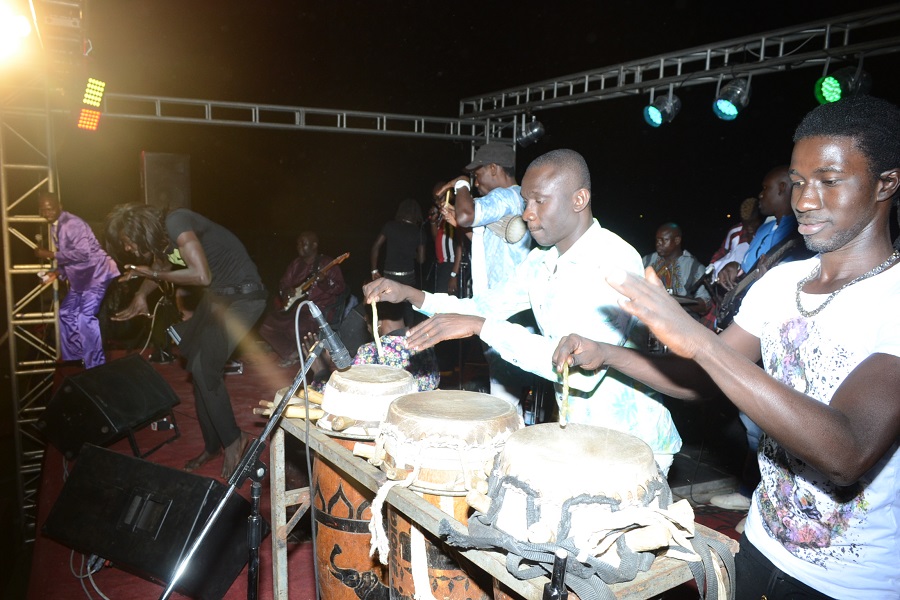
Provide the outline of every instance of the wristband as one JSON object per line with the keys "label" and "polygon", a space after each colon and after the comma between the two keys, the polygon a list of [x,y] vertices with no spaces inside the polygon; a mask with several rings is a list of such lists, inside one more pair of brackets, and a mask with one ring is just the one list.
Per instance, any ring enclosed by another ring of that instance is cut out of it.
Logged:
{"label": "wristband", "polygon": [[158,281],[158,271],[153,271],[152,274],[152,278],[154,281]]}
{"label": "wristband", "polygon": [[464,186],[467,190],[471,190],[471,186],[470,186],[469,182],[463,179],[456,182],[454,186],[454,189],[457,193]]}
{"label": "wristband", "polygon": [[379,274],[379,271],[377,269],[373,269],[371,272],[371,274]]}
{"label": "wristband", "polygon": [[452,278],[456,278],[458,274],[454,271],[451,271],[450,273],[450,277]]}

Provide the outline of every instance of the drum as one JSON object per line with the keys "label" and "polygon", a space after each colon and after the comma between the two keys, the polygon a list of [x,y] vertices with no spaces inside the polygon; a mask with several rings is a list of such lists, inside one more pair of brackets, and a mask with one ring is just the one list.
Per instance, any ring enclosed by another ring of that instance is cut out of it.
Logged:
{"label": "drum", "polygon": [[377,365],[355,365],[344,371],[334,371],[326,384],[322,405],[325,415],[317,421],[317,426],[330,435],[350,439],[373,440],[377,436],[380,424],[384,420],[391,402],[399,396],[417,391],[418,387],[412,375],[403,369],[375,364]]}
{"label": "drum", "polygon": [[610,513],[635,508],[660,508],[660,496],[667,508],[672,493],[657,466],[651,448],[637,437],[611,429],[573,423],[564,428],[554,423],[531,426],[510,436],[500,456],[490,495],[490,509],[494,509],[493,502],[500,502],[494,522],[497,528],[517,539],[535,543],[555,543],[571,537],[581,550],[593,549],[593,534],[608,528],[605,522]]}
{"label": "drum", "polygon": [[[351,477],[314,454],[312,462],[312,501],[315,508],[315,527],[320,597],[326,600],[354,600],[367,594],[377,597],[379,588],[385,596],[388,591],[387,570],[369,555],[371,540],[369,525],[374,494]],[[352,451],[356,440],[372,440],[390,404],[397,396],[417,390],[414,378],[406,371],[381,365],[357,365],[345,371],[335,371],[326,385],[322,401],[325,416],[319,419],[317,426],[339,443]],[[343,428],[338,417],[348,420],[347,428]],[[335,425],[342,431],[333,431]]]}
{"label": "drum", "polygon": [[671,492],[655,461],[652,450],[645,442],[631,435],[607,428],[571,423],[564,428],[553,422],[516,431],[508,438],[489,480],[487,494],[470,494],[469,502],[479,510],[469,518],[469,535],[448,532],[447,543],[455,547],[507,550],[507,568],[521,579],[550,573],[556,549],[563,548],[570,554],[565,584],[581,597],[609,583],[633,580],[638,572],[650,569],[657,552],[691,561],[699,560],[688,538],[694,535],[693,512],[686,500],[671,505]]}
{"label": "drum", "polygon": [[[473,392],[437,390],[398,397],[391,405],[376,442],[377,455],[383,455],[380,465],[389,478],[410,487],[425,499],[462,523],[467,523],[470,510],[464,495],[473,490],[486,490],[487,480],[496,456],[509,436],[523,425],[513,406],[501,399]],[[423,587],[436,598],[487,599],[491,597],[491,579],[476,569],[470,568],[436,538],[418,529],[401,513],[389,506],[387,512],[388,563],[392,597],[413,597],[417,587]]]}

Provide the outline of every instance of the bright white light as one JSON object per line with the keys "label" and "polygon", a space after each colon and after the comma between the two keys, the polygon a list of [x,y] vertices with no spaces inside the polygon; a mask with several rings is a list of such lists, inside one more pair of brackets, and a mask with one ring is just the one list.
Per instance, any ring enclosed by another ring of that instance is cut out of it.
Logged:
{"label": "bright white light", "polygon": [[14,13],[11,7],[5,4],[0,4],[0,61],[12,56],[18,52],[22,45],[23,40],[31,33],[31,27],[28,18],[23,15]]}

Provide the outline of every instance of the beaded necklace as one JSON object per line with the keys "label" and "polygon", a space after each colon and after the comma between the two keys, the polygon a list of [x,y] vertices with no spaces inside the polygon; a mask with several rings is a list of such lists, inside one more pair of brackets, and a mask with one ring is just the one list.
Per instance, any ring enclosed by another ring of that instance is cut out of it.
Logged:
{"label": "beaded necklace", "polygon": [[886,260],[869,271],[846,283],[836,290],[828,295],[824,302],[815,309],[811,311],[807,311],[802,307],[800,294],[804,285],[816,277],[819,273],[821,265],[817,265],[810,274],[798,282],[795,296],[797,309],[802,316],[810,318],[816,315],[824,309],[833,299],[837,295],[846,288],[880,273],[889,268],[900,259],[900,251],[894,251]]}

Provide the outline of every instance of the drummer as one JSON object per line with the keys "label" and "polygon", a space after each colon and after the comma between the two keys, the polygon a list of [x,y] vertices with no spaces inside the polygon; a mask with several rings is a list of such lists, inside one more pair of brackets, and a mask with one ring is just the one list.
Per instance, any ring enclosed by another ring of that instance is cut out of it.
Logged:
{"label": "drummer", "polygon": [[[562,397],[563,381],[553,367],[552,355],[559,338],[571,330],[587,329],[613,344],[633,346],[631,336],[637,329],[636,323],[617,304],[622,297],[605,282],[605,273],[621,268],[639,275],[643,272],[639,253],[613,232],[600,226],[591,213],[591,177],[583,157],[573,150],[554,150],[535,159],[525,172],[521,192],[526,204],[522,216],[539,247],[532,250],[504,285],[477,293],[469,300],[441,294],[430,294],[384,278],[364,286],[365,301],[409,302],[431,318],[409,330],[408,343],[411,348],[427,349],[442,341],[477,335],[498,351],[504,360],[556,383],[558,402]],[[569,376],[568,421],[614,428],[643,439],[653,450],[659,467],[666,473],[682,442],[668,410],[651,390],[613,370],[574,371]],[[542,334],[537,334],[506,320],[509,316],[531,309]]]}
{"label": "drummer", "polygon": [[661,224],[656,232],[655,243],[656,251],[643,257],[644,267],[652,267],[670,294],[674,295],[694,319],[699,321],[710,309],[711,301],[709,292],[701,282],[705,274],[705,266],[688,251],[682,248],[682,228],[674,222]]}

